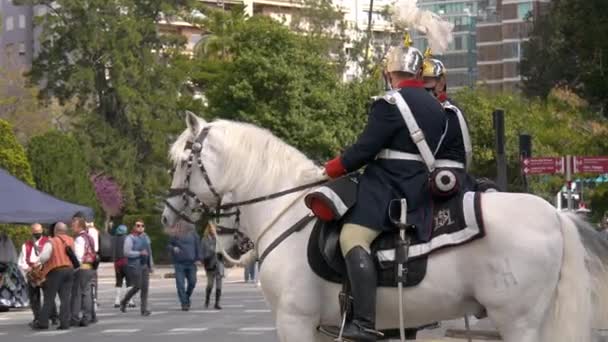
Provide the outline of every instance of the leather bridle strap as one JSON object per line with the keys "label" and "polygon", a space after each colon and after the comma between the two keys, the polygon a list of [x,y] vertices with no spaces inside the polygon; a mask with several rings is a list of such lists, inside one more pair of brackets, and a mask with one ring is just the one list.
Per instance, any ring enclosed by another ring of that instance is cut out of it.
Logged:
{"label": "leather bridle strap", "polygon": [[292,188],[275,193],[268,195],[257,197],[252,199],[239,202],[234,202],[225,204],[220,206],[219,209],[221,210],[253,204],[273,199],[304,190],[313,187],[321,185],[328,182],[327,178],[322,180],[306,184],[296,187]]}
{"label": "leather bridle strap", "polygon": [[263,263],[263,262],[268,255],[280,244],[290,236],[294,233],[298,232],[305,228],[308,223],[315,219],[314,214],[305,216],[284,232],[267,247],[258,259],[260,269]]}

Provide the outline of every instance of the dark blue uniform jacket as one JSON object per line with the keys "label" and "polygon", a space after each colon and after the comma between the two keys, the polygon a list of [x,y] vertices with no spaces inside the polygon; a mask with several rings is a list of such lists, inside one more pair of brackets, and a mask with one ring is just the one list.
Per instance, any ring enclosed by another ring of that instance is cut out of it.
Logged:
{"label": "dark blue uniform jacket", "polygon": [[[388,218],[388,207],[391,199],[406,198],[408,202],[408,222],[417,225],[421,239],[428,239],[431,218],[430,203],[431,198],[428,188],[428,173],[426,165],[420,161],[375,159],[376,155],[383,149],[390,149],[410,153],[419,154],[402,117],[395,105],[390,104],[383,99],[379,99],[372,106],[365,129],[356,142],[342,154],[341,161],[347,171],[351,172],[367,165],[359,183],[357,202],[345,219],[347,223],[358,224],[375,230],[386,231],[395,229]],[[436,149],[446,126],[446,115],[440,103],[422,87],[404,87],[399,91],[410,108],[432,151]]]}

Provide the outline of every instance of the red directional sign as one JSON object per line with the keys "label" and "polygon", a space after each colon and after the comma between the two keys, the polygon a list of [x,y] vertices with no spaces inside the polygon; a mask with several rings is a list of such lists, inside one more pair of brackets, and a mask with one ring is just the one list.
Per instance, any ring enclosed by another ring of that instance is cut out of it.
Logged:
{"label": "red directional sign", "polygon": [[593,157],[585,156],[575,156],[574,159],[574,173],[608,173],[608,156],[597,156]]}
{"label": "red directional sign", "polygon": [[522,163],[522,167],[524,174],[529,175],[543,174],[547,174],[564,173],[564,166],[565,166],[563,157],[537,157],[535,158],[527,158],[523,159]]}

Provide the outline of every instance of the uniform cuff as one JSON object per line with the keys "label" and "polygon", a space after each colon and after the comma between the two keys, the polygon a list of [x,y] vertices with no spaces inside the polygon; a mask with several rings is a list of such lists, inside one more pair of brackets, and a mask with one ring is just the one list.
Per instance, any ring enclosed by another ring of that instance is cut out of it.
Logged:
{"label": "uniform cuff", "polygon": [[347,172],[342,162],[340,157],[337,157],[327,162],[325,166],[325,170],[327,174],[330,178],[335,178],[339,177],[343,175]]}

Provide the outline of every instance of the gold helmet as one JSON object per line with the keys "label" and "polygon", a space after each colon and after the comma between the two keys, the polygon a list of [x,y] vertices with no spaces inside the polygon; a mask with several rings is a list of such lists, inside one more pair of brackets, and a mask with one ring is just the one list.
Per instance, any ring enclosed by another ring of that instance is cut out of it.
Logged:
{"label": "gold helmet", "polygon": [[430,49],[431,48],[427,48],[424,55],[425,56],[423,66],[423,77],[432,77],[437,78],[447,73],[447,71],[443,63],[439,60],[432,57],[432,53]]}
{"label": "gold helmet", "polygon": [[423,55],[419,50],[412,46],[411,47],[412,41],[408,31],[406,32],[403,45],[391,48],[387,56],[387,61],[386,70],[389,72],[404,72],[416,75],[421,70],[423,62]]}

